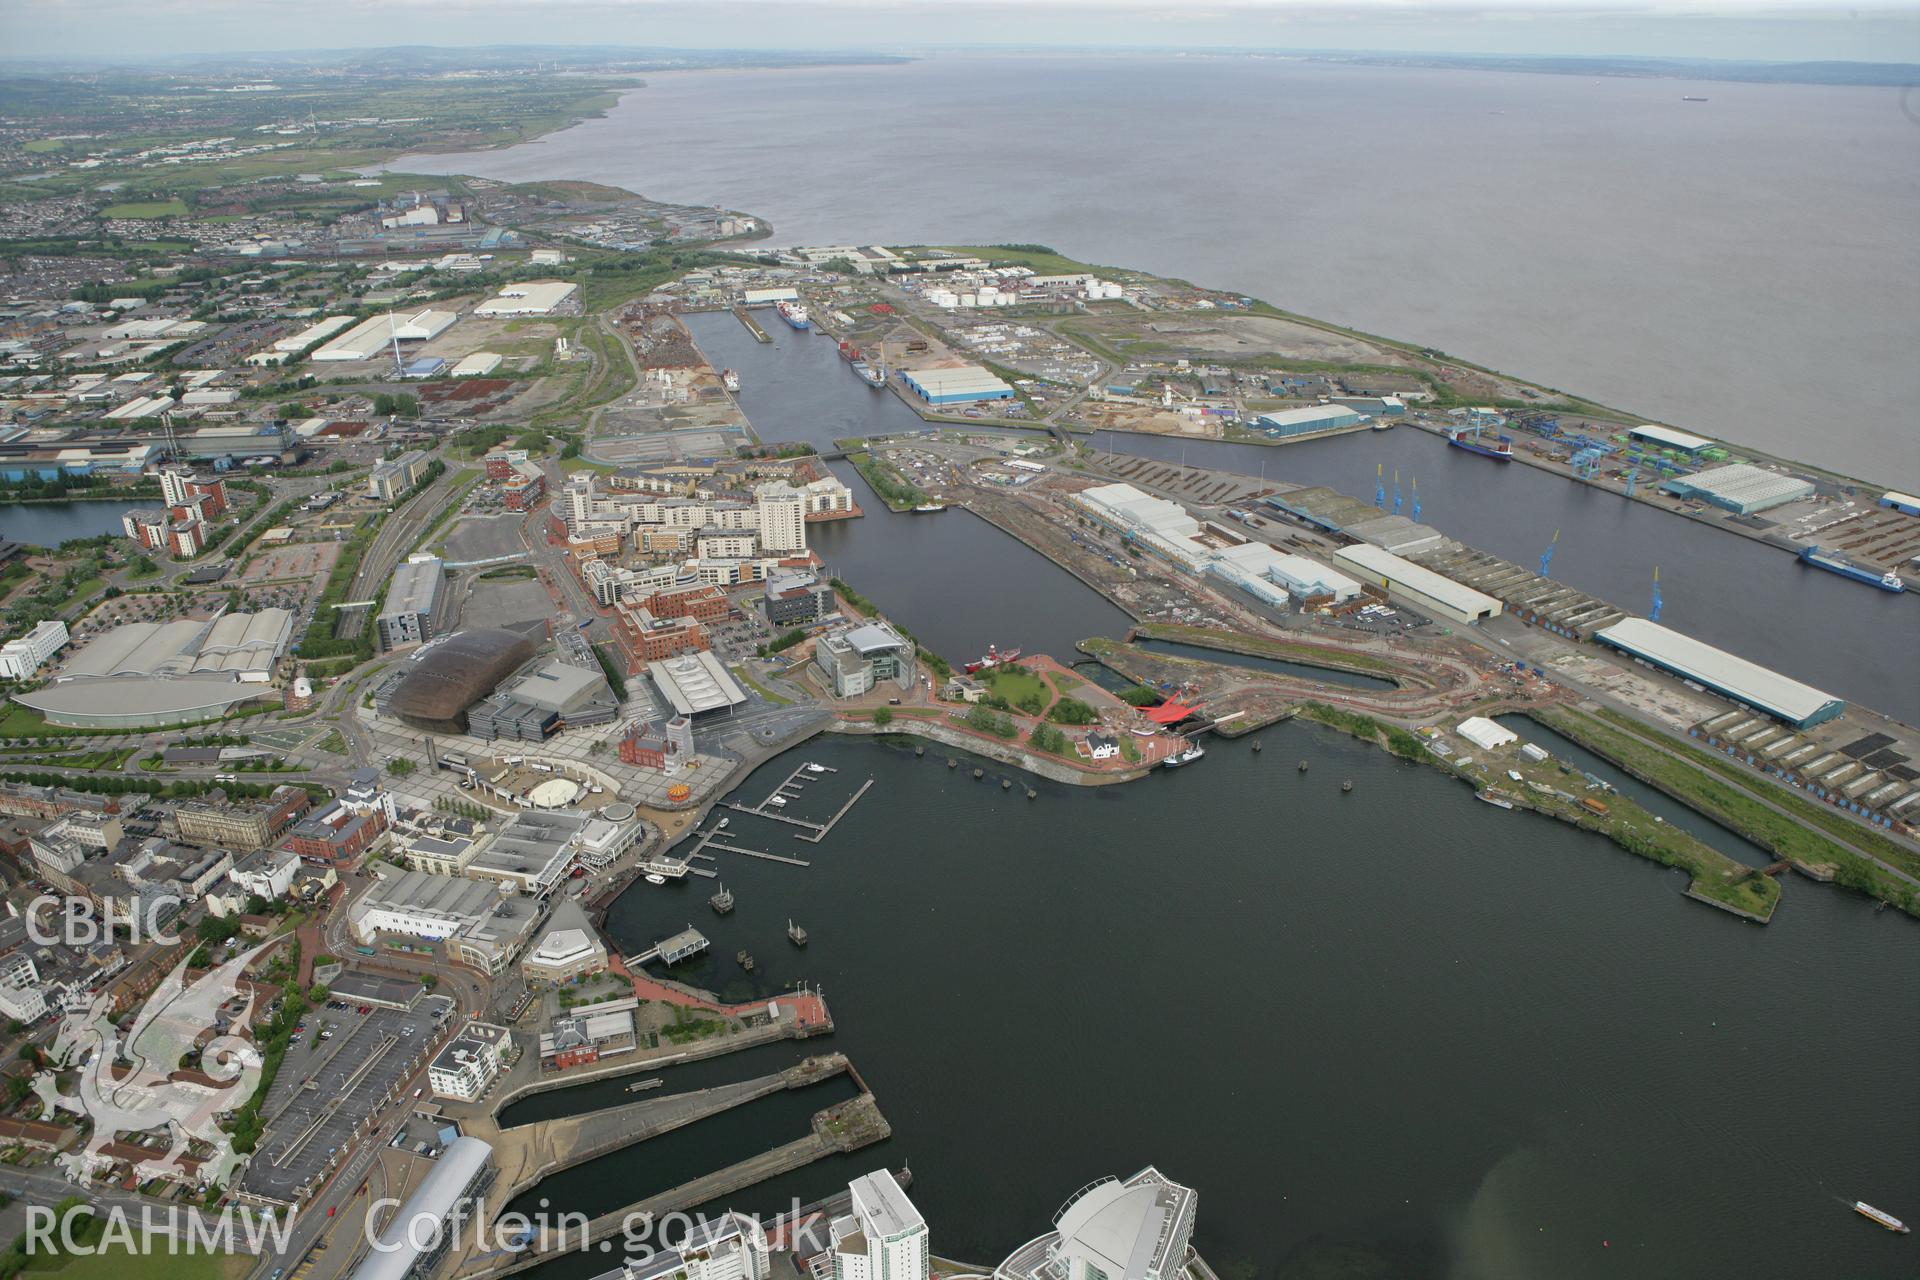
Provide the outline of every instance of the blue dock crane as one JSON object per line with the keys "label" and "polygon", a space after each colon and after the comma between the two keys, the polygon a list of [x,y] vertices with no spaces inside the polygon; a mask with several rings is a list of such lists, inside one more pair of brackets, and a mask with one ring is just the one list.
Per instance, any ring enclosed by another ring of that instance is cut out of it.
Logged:
{"label": "blue dock crane", "polygon": [[1541,578],[1550,578],[1550,567],[1560,534],[1560,530],[1556,529],[1552,539],[1540,558],[1538,573]]}
{"label": "blue dock crane", "polygon": [[1648,621],[1657,622],[1661,615],[1663,604],[1659,581],[1659,571],[1656,565],[1653,574],[1651,605]]}

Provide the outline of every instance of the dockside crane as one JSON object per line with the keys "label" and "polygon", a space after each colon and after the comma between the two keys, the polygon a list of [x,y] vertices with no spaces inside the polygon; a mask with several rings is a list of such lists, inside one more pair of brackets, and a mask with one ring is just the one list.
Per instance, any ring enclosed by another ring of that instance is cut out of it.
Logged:
{"label": "dockside crane", "polygon": [[1540,558],[1538,572],[1540,577],[1545,578],[1550,577],[1550,567],[1560,534],[1560,530],[1556,529],[1552,539]]}
{"label": "dockside crane", "polygon": [[1649,621],[1657,622],[1661,615],[1663,603],[1659,580],[1659,571],[1656,565],[1653,572],[1651,603]]}
{"label": "dockside crane", "polygon": [[1396,515],[1400,514],[1402,507],[1402,496],[1400,486],[1400,479],[1396,468],[1394,480],[1393,497],[1393,513]]}
{"label": "dockside crane", "polygon": [[1377,508],[1384,510],[1385,504],[1384,473],[1384,464],[1376,464],[1376,483],[1375,504]]}
{"label": "dockside crane", "polygon": [[1417,489],[1417,476],[1413,476],[1411,480],[1412,501],[1411,518],[1416,523],[1420,521],[1422,508]]}

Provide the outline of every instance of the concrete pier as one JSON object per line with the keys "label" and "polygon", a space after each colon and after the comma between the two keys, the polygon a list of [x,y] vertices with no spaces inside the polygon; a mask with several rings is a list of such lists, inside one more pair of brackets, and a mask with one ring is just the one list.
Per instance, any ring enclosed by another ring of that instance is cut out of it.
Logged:
{"label": "concrete pier", "polygon": [[807,1088],[851,1069],[847,1058],[840,1053],[812,1056],[780,1072],[744,1081],[664,1096],[506,1130],[497,1137],[495,1157],[501,1172],[499,1185],[507,1189],[502,1202],[547,1177],[694,1122],[783,1091]]}
{"label": "concrete pier", "polygon": [[532,1243],[526,1251],[509,1259],[492,1258],[470,1261],[465,1269],[455,1268],[448,1273],[470,1280],[482,1280],[521,1272],[561,1254],[591,1248],[625,1234],[630,1224],[692,1209],[701,1204],[730,1195],[833,1154],[853,1151],[889,1138],[892,1131],[871,1094],[864,1094],[816,1113],[805,1136],[588,1221],[583,1238],[578,1228],[565,1232],[565,1238],[543,1238]]}

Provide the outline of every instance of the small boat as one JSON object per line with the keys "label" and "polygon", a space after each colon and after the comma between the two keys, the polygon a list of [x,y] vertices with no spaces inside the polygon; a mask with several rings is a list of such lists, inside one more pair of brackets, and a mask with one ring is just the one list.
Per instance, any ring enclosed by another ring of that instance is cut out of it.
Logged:
{"label": "small boat", "polygon": [[743,949],[736,953],[736,962],[747,972],[752,972],[755,967],[754,957],[747,951]]}
{"label": "small boat", "polygon": [[945,503],[929,502],[918,505],[912,509],[916,513],[936,513],[946,510]]}
{"label": "small boat", "polygon": [[1501,809],[1510,810],[1514,808],[1512,802],[1498,795],[1490,790],[1480,790],[1475,793],[1475,798]]}
{"label": "small boat", "polygon": [[1349,793],[1353,790],[1354,784],[1351,779],[1343,781],[1341,789],[1343,793]]}
{"label": "small boat", "polygon": [[730,817],[722,816],[716,825],[715,830],[725,830],[730,824]]}
{"label": "small boat", "polygon": [[735,370],[728,368],[723,370],[721,377],[724,388],[730,392],[738,392],[741,388],[741,379]]}
{"label": "small boat", "polygon": [[1179,768],[1202,758],[1205,754],[1205,750],[1197,743],[1189,743],[1184,749],[1162,762],[1162,767],[1168,769]]}
{"label": "small boat", "polygon": [[726,915],[734,909],[735,903],[734,895],[722,884],[720,888],[709,900],[710,907],[719,915]]}
{"label": "small boat", "polygon": [[1684,102],[1699,102],[1703,103],[1709,101],[1708,97],[1700,96],[1682,95],[1680,100]]}
{"label": "small boat", "polygon": [[795,924],[790,918],[787,922],[787,932],[790,942],[797,947],[804,948],[808,945],[809,937],[806,929]]}
{"label": "small boat", "polygon": [[643,1092],[660,1087],[664,1082],[662,1077],[653,1077],[631,1083],[626,1087],[625,1092],[632,1093]]}
{"label": "small boat", "polygon": [[667,878],[657,873],[648,872],[644,877],[645,881],[650,884],[658,886],[664,886],[667,882]]}
{"label": "small boat", "polygon": [[1899,1219],[1873,1206],[1861,1201],[1856,1201],[1853,1205],[1854,1210],[1887,1230],[1900,1234],[1910,1234],[1910,1228]]}

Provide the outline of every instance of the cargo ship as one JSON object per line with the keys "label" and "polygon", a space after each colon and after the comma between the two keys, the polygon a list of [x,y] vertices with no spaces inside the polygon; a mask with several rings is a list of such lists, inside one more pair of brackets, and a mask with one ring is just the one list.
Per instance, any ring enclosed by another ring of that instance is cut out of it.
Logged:
{"label": "cargo ship", "polygon": [[1874,587],[1887,592],[1900,593],[1906,589],[1903,579],[1891,571],[1880,572],[1862,565],[1839,553],[1824,551],[1815,545],[1802,549],[1798,557],[1801,562]]}
{"label": "cargo ship", "polygon": [[965,665],[964,669],[969,674],[974,674],[1017,661],[1023,651],[1017,648],[1006,651],[999,651],[996,646],[990,644],[988,652],[980,658]]}
{"label": "cargo ship", "polygon": [[1465,428],[1447,432],[1449,444],[1472,453],[1502,461],[1509,461],[1512,457],[1512,441],[1509,436],[1495,434],[1490,442],[1481,438],[1481,431],[1476,428]]}
{"label": "cargo ship", "polygon": [[735,370],[728,368],[723,370],[721,377],[724,388],[729,392],[738,392],[741,388],[741,379]]}
{"label": "cargo ship", "polygon": [[1900,1234],[1907,1234],[1911,1231],[1902,1221],[1864,1202],[1856,1201],[1853,1205],[1854,1210],[1887,1230]]}
{"label": "cargo ship", "polygon": [[798,302],[783,301],[776,304],[776,310],[783,320],[796,330],[809,330],[810,320],[806,308]]}
{"label": "cargo ship", "polygon": [[863,361],[853,361],[851,367],[871,389],[884,389],[887,383],[887,376],[883,369]]}
{"label": "cargo ship", "polygon": [[1184,749],[1162,761],[1162,767],[1166,769],[1173,769],[1185,766],[1204,757],[1206,751],[1199,744],[1190,742]]}

